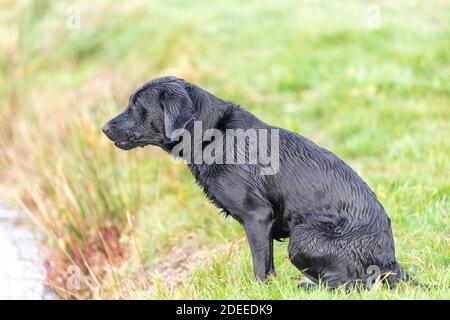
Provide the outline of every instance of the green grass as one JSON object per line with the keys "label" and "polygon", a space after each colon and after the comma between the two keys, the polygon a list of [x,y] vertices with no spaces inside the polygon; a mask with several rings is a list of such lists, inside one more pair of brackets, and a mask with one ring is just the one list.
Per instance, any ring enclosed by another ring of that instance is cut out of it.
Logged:
{"label": "green grass", "polygon": [[[32,1],[32,3],[8,1],[1,4],[0,23],[0,104],[0,171],[1,187],[26,207],[46,236],[44,242],[54,260],[62,265],[55,272],[61,276],[69,263],[77,263],[97,289],[68,294],[53,282],[63,296],[105,298],[349,299],[448,299],[450,295],[450,140],[450,4],[443,1],[410,1],[380,2],[381,28],[371,30],[366,27],[368,1],[246,1],[189,1],[132,1],[109,3],[80,1],[81,29],[66,29],[67,9],[73,2]],[[174,164],[168,155],[152,148],[125,153],[113,147],[100,132],[101,125],[126,105],[129,94],[142,83],[158,75],[177,75],[196,83],[217,95],[240,104],[266,122],[301,133],[340,156],[364,178],[376,193],[392,220],[398,260],[419,281],[438,284],[441,288],[428,291],[404,285],[394,290],[380,288],[367,292],[330,292],[324,288],[309,293],[298,290],[291,278],[300,274],[288,261],[285,243],[275,246],[277,275],[264,285],[253,281],[250,254],[242,229],[236,221],[223,218],[205,198],[184,166]],[[163,281],[151,284],[153,264],[187,239],[212,255],[195,268],[179,286],[169,288]],[[118,229],[126,256],[119,255],[100,230],[104,227]],[[124,293],[117,288],[124,279],[135,284],[134,289]],[[138,280],[143,270],[149,282]]]}

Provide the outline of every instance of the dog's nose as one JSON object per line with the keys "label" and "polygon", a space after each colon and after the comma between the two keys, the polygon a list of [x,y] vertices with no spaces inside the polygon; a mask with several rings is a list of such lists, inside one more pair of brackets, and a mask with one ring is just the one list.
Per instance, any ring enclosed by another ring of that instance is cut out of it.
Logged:
{"label": "dog's nose", "polygon": [[109,130],[110,132],[110,127],[109,123],[107,123],[102,127],[102,131],[106,134],[108,134]]}

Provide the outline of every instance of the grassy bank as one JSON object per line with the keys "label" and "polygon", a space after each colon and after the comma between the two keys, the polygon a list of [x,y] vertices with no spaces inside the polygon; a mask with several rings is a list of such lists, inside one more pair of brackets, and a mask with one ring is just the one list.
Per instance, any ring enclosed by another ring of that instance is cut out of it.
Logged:
{"label": "grassy bank", "polygon": [[[25,207],[45,236],[44,242],[50,282],[64,298],[254,298],[261,299],[368,298],[372,299],[449,298],[450,268],[450,125],[450,4],[444,1],[415,1],[377,2],[381,20],[378,28],[370,29],[367,25],[373,13],[369,1],[306,1],[299,4],[295,1],[267,2],[205,1],[118,1],[77,1],[40,1],[2,1],[0,17],[0,135],[0,175],[2,192]],[[238,103],[265,121],[301,133],[344,159],[365,179],[376,193],[392,220],[398,260],[419,281],[438,284],[440,289],[427,291],[405,285],[393,290],[381,288],[366,292],[299,291],[291,278],[300,274],[288,261],[285,243],[275,244],[277,276],[264,285],[253,282],[249,253],[243,231],[236,221],[222,218],[196,186],[188,170],[157,149],[147,148],[126,153],[115,148],[100,132],[101,125],[125,106],[131,91],[146,80],[169,73],[196,83],[217,95]],[[80,290],[67,290],[68,268],[76,264],[84,275]],[[80,9],[79,29],[72,22]]]}

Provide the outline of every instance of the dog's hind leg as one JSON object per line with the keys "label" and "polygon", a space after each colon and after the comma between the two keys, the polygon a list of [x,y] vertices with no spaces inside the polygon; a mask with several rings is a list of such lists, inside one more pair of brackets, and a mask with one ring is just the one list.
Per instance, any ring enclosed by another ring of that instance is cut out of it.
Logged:
{"label": "dog's hind leg", "polygon": [[314,229],[309,226],[299,225],[292,230],[289,242],[288,249],[289,257],[292,263],[310,280],[317,284],[320,280],[329,287],[335,289],[345,285],[349,283],[353,283],[355,279],[355,274],[351,265],[345,263],[346,259],[343,255],[343,249],[338,247],[335,242],[322,235],[320,231]]}

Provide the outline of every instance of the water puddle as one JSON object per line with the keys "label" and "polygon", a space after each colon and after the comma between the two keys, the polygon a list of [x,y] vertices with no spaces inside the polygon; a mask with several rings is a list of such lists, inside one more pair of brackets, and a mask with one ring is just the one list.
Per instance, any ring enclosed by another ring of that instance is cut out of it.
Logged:
{"label": "water puddle", "polygon": [[32,232],[22,224],[28,222],[27,215],[10,208],[2,203],[0,203],[0,299],[25,299],[30,300],[57,299],[56,295],[52,292],[46,284],[46,271],[42,259],[39,259],[39,250],[36,239]]}

